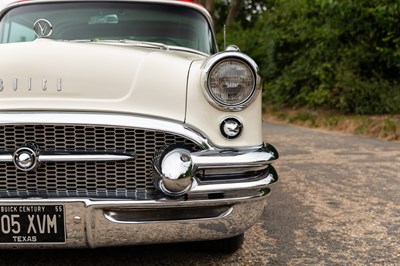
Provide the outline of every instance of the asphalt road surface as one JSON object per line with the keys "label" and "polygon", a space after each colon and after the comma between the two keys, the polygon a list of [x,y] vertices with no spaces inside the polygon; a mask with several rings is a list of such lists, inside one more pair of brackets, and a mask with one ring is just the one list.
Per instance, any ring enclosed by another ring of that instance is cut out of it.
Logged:
{"label": "asphalt road surface", "polygon": [[176,244],[90,250],[76,250],[0,251],[0,265],[400,265],[400,143],[393,143],[367,138],[313,130],[290,126],[265,123],[264,127],[266,140],[276,146],[281,155],[280,160],[276,165],[280,178],[279,183],[273,186],[273,190],[268,200],[268,204],[259,222],[247,232],[243,248],[232,255],[202,252],[196,244]]}

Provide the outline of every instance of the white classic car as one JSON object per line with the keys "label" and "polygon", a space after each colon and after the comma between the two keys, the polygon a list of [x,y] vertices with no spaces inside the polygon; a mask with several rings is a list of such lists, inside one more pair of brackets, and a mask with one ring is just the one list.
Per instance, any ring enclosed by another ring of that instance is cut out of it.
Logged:
{"label": "white classic car", "polygon": [[271,164],[279,157],[274,147],[263,142],[261,123],[261,84],[256,63],[233,45],[218,53],[210,14],[201,6],[189,1],[63,1],[39,0],[14,2],[2,7],[0,14],[0,248],[45,248],[94,247],[207,240],[208,246],[223,251],[234,251],[242,245],[244,232],[256,222],[263,210],[270,185],[279,179]]}

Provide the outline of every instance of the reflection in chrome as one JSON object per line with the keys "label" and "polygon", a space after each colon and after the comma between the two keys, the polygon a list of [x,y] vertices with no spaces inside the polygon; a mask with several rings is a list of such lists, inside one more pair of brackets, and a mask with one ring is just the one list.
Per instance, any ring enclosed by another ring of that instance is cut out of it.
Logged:
{"label": "reflection in chrome", "polygon": [[190,155],[189,151],[182,149],[177,149],[172,151],[165,155],[163,160],[161,164],[162,174],[169,177],[171,179],[175,180],[184,178],[189,177],[193,175],[193,164]]}
{"label": "reflection in chrome", "polygon": [[164,193],[168,195],[175,196],[180,196],[184,194],[189,190],[192,183],[192,179],[196,170],[191,158],[190,151],[186,149],[180,147],[176,148],[176,144],[161,150],[155,157],[153,164],[154,164],[154,168],[160,177],[160,178],[156,184],[159,189]]}

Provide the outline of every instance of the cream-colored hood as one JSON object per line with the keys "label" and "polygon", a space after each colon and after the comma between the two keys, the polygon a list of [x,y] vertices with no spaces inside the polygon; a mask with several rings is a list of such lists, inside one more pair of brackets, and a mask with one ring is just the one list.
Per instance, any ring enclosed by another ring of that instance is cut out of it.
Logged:
{"label": "cream-colored hood", "polygon": [[185,116],[186,92],[188,73],[192,60],[181,53],[165,50],[137,47],[126,45],[116,45],[96,43],[72,43],[47,40],[37,40],[33,42],[0,45],[0,110],[57,110],[121,112],[163,117],[175,120],[183,121]]}

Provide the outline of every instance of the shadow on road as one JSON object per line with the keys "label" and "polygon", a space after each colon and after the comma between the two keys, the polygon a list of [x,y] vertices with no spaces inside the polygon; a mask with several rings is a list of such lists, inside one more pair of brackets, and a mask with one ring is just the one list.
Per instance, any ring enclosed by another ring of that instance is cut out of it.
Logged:
{"label": "shadow on road", "polygon": [[[0,250],[0,265],[180,265],[188,265],[188,262],[195,257],[204,258],[204,252],[205,244],[201,242],[196,243],[186,243],[170,244],[148,245],[125,247],[102,248],[96,249],[69,249],[65,250],[61,249],[19,250]],[[212,253],[210,255],[220,258],[227,256],[226,254]]]}

